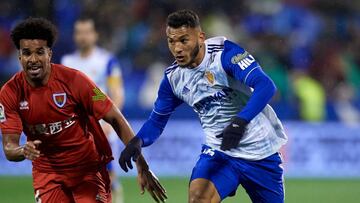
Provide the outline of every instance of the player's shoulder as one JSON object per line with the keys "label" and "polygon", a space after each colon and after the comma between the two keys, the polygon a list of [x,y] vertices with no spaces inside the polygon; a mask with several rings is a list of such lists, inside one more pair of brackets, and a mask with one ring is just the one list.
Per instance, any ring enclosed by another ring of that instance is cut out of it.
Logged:
{"label": "player's shoulder", "polygon": [[21,72],[18,72],[14,75],[2,86],[1,90],[5,90],[7,91],[12,90],[16,91],[18,88],[22,86],[25,81],[23,75],[23,71],[19,71]]}
{"label": "player's shoulder", "polygon": [[54,63],[50,65],[52,65],[52,69],[54,72],[54,78],[55,80],[59,80],[65,82],[65,83],[69,83],[75,79],[80,75],[82,75],[84,74],[80,71],[71,67],[68,67],[61,64],[54,64]]}
{"label": "player's shoulder", "polygon": [[23,71],[20,71],[13,76],[1,87],[0,92],[0,98],[4,97],[8,98],[13,97],[15,97],[22,92],[22,87],[24,87],[25,79],[23,75]]}
{"label": "player's shoulder", "polygon": [[175,60],[171,65],[166,68],[164,72],[165,72],[165,75],[168,75],[172,73],[177,69],[179,68],[179,66]]}
{"label": "player's shoulder", "polygon": [[224,46],[224,42],[227,40],[226,37],[222,36],[215,36],[217,37],[212,37],[205,40],[205,44],[207,44],[208,48],[217,47],[222,47]]}
{"label": "player's shoulder", "polygon": [[249,54],[242,46],[237,43],[234,42],[229,40],[225,40],[224,43],[224,49],[222,53],[221,59],[223,64],[232,62],[230,63],[236,64],[240,61],[248,56]]}

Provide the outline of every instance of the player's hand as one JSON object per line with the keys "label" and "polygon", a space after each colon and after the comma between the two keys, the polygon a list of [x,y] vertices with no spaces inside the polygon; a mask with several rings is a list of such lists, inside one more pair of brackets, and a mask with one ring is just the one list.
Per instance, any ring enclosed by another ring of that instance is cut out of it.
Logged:
{"label": "player's hand", "polygon": [[138,181],[138,182],[141,192],[141,194],[144,194],[145,190],[146,189],[150,194],[155,201],[159,203],[160,202],[165,202],[167,198],[166,194],[166,190],[164,188],[160,183],[158,179],[155,175],[149,168],[144,158],[140,155],[137,162],[138,176],[137,175]]}
{"label": "player's hand", "polygon": [[224,130],[222,134],[222,141],[220,149],[224,151],[232,149],[237,147],[240,141],[240,140],[243,136],[246,129],[246,127],[248,123],[249,122],[245,120],[238,117],[234,117],[232,120],[232,121]]}
{"label": "player's hand", "polygon": [[23,154],[26,159],[31,160],[35,160],[35,159],[40,157],[41,154],[39,150],[38,151],[38,147],[42,142],[39,140],[36,140],[32,141],[27,141],[25,145],[23,147]]}
{"label": "player's hand", "polygon": [[133,167],[131,162],[131,158],[135,163],[141,153],[141,149],[142,141],[140,138],[135,136],[130,141],[126,146],[124,150],[122,151],[119,159],[119,163],[122,169],[126,172],[128,172],[128,168],[132,169]]}

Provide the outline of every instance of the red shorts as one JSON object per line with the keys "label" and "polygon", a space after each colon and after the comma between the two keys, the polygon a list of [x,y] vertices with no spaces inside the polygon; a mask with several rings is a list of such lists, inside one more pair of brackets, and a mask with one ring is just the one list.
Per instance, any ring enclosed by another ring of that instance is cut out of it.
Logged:
{"label": "red shorts", "polygon": [[77,173],[50,173],[40,172],[33,169],[33,184],[36,202],[39,203],[111,203],[111,199],[110,180],[108,172],[104,166],[101,170],[89,172]]}

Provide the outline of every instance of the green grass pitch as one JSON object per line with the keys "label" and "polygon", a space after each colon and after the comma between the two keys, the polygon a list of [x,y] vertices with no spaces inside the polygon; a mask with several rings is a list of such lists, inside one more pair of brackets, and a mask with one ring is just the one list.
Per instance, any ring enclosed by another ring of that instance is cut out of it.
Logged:
{"label": "green grass pitch", "polygon": [[[286,193],[286,203],[337,203],[341,202],[352,203],[356,203],[360,202],[360,179],[285,179]],[[32,192],[32,186],[31,177],[6,177],[2,176],[0,179],[0,203],[24,203],[35,202]],[[187,194],[188,178],[173,178],[159,177],[162,184],[166,187],[169,199],[166,201],[169,203],[187,203]],[[149,203],[154,202],[148,194],[141,196],[137,183],[135,178],[122,178],[122,184],[124,188],[125,199],[125,203]],[[225,200],[224,203],[249,203],[251,202],[243,189],[239,188],[236,196]]]}

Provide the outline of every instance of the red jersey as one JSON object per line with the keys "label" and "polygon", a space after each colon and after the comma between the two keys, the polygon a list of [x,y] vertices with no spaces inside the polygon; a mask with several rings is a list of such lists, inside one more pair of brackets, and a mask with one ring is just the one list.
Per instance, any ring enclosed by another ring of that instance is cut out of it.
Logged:
{"label": "red jersey", "polygon": [[51,64],[51,73],[47,84],[41,87],[32,87],[26,81],[24,72],[19,72],[9,81],[2,88],[0,94],[0,127],[3,134],[20,134],[23,130],[28,140],[41,140],[42,144],[39,145],[39,149],[42,154],[40,157],[33,161],[33,168],[39,171],[46,172],[74,172],[98,168],[112,159],[111,149],[98,121],[109,111],[112,106],[112,102],[89,78],[79,71],[56,64]]}

